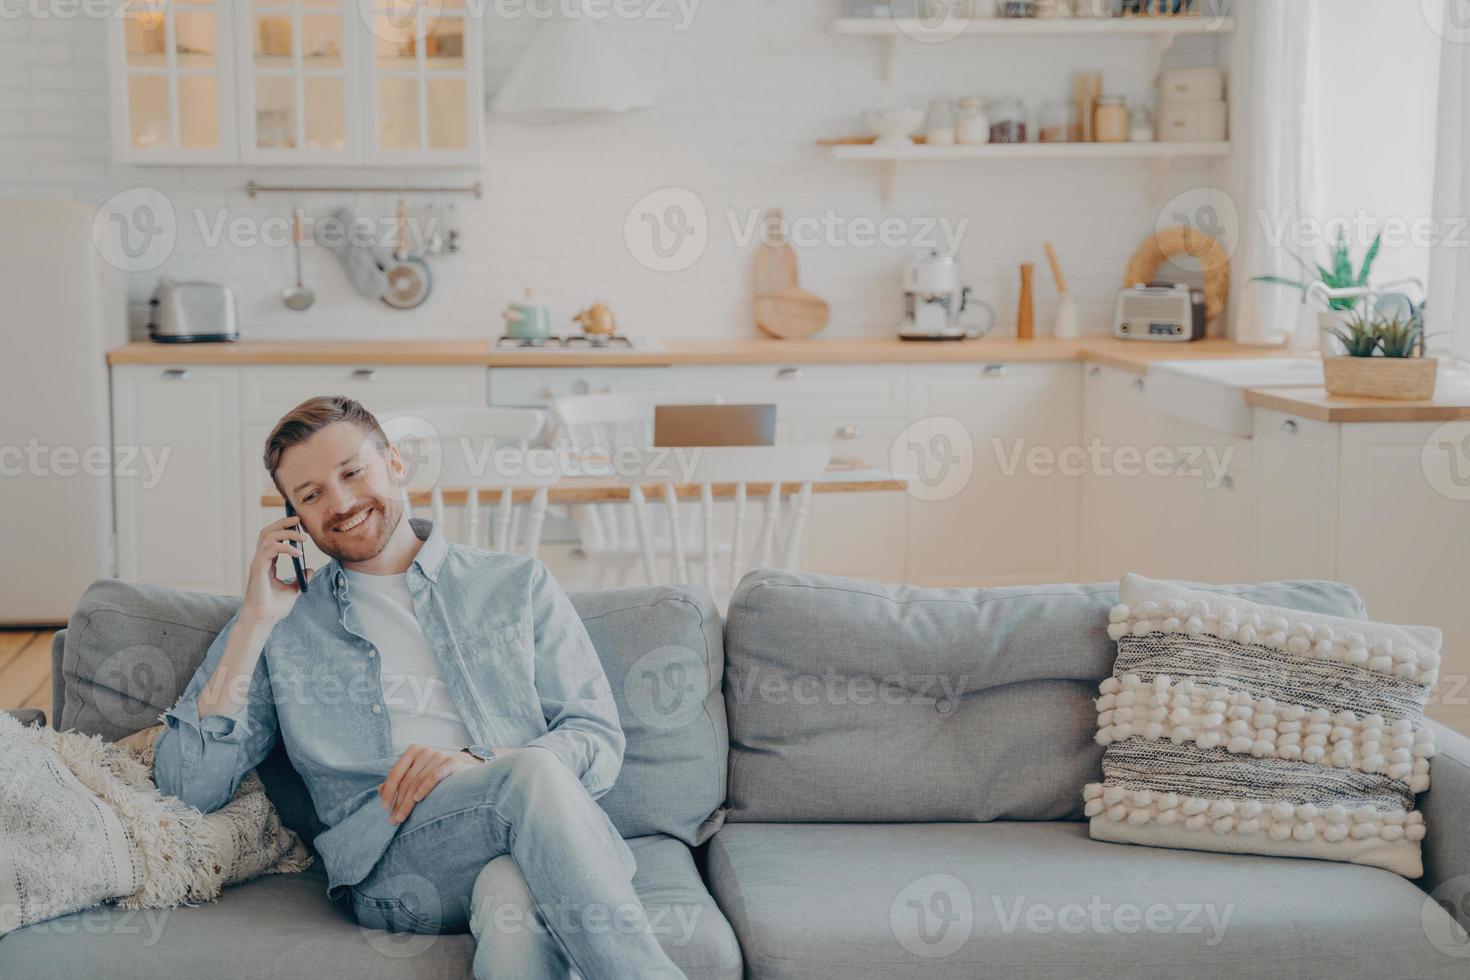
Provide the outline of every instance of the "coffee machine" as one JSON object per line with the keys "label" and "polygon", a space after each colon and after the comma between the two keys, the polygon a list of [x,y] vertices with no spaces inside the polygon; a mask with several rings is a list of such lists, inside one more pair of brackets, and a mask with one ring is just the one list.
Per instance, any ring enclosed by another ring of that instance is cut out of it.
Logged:
{"label": "coffee machine", "polygon": [[[957,340],[982,336],[994,326],[996,317],[994,310],[987,304],[971,298],[972,289],[961,285],[958,265],[953,257],[934,250],[927,255],[910,263],[904,272],[905,316],[899,330],[899,338],[906,340]],[[977,307],[987,312],[987,322],[980,326],[966,326],[961,324],[961,316],[969,307]]]}

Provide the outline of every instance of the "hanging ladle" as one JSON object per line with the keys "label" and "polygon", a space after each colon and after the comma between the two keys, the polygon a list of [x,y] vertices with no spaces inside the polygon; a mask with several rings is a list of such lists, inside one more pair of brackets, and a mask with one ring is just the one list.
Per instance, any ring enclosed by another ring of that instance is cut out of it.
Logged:
{"label": "hanging ladle", "polygon": [[293,242],[295,257],[296,283],[282,290],[282,300],[288,308],[294,311],[305,311],[313,305],[315,297],[313,291],[303,285],[301,246],[303,235],[302,215],[300,209],[293,209]]}

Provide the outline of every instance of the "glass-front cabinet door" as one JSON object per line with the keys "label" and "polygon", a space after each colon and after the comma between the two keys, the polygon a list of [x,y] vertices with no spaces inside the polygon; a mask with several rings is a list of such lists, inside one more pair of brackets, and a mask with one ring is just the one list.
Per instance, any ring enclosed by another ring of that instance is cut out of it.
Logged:
{"label": "glass-front cabinet door", "polygon": [[242,159],[250,163],[351,163],[357,158],[359,109],[355,79],[355,54],[360,34],[356,0],[235,0],[241,66]]}
{"label": "glass-front cabinet door", "polygon": [[465,0],[432,0],[411,4],[398,0],[363,0],[370,12],[368,24],[372,54],[365,58],[364,86],[368,123],[364,160],[369,163],[421,162],[443,165],[476,163],[480,158],[481,120],[484,112],[480,19],[472,15]]}
{"label": "glass-front cabinet door", "polygon": [[114,158],[128,162],[231,162],[236,159],[235,96],[228,0],[154,0],[147,3],[120,4],[110,26],[109,63],[112,69],[112,117]]}
{"label": "glass-front cabinet door", "polygon": [[471,166],[480,162],[483,112],[482,2],[478,0],[119,0],[110,53],[115,159],[131,162],[188,163]]}

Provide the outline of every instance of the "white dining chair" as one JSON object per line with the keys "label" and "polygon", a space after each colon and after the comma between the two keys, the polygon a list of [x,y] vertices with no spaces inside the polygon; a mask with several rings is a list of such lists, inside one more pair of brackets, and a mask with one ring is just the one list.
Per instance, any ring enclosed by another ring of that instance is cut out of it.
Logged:
{"label": "white dining chair", "polygon": [[[520,537],[525,554],[536,557],[546,515],[548,491],[562,476],[554,456],[547,450],[532,450],[529,445],[544,430],[546,413],[532,409],[452,406],[425,406],[397,411],[381,421],[385,432],[410,467],[402,491],[407,513],[412,514],[411,496],[428,491],[431,516],[451,538],[473,546],[511,553]],[[515,503],[516,491],[531,491],[523,536]],[[446,522],[446,499],[461,510],[458,535],[453,533]],[[481,508],[483,494],[494,514],[482,533]]]}
{"label": "white dining chair", "polygon": [[[716,395],[645,391],[641,392],[598,393],[558,398],[552,403],[549,442],[575,457],[592,463],[609,460],[616,452],[649,447],[653,445],[655,408],[659,405],[724,404],[723,396]],[[626,584],[641,560],[642,548],[630,505],[623,502],[573,505],[569,510],[579,538],[579,549],[584,559],[593,564],[593,580],[597,588]],[[657,554],[671,554],[671,542],[661,514],[656,516],[650,533]],[[695,518],[692,509],[686,508],[688,521]]]}
{"label": "white dining chair", "polygon": [[[812,484],[824,474],[832,456],[829,446],[710,447],[681,450],[649,449],[623,455],[617,478],[629,486],[630,503],[639,540],[643,570],[649,584],[702,582],[717,596],[726,595],[750,568],[767,567],[799,568],[800,548],[812,505]],[[661,580],[652,528],[654,507],[645,488],[654,484],[676,532],[670,536],[669,575]],[[748,565],[745,551],[748,487],[766,484],[762,522]],[[691,534],[678,533],[681,523],[675,518],[681,492],[697,493],[698,521]],[[733,514],[726,542],[716,542],[715,500],[729,492]],[[719,555],[723,549],[727,558],[728,577],[719,575]]]}

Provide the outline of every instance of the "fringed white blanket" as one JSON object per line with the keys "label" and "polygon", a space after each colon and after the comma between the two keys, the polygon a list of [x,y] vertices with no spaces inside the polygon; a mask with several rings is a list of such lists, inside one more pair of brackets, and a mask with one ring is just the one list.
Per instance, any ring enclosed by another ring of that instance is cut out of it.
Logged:
{"label": "fringed white blanket", "polygon": [[0,712],[0,934],[111,900],[126,908],[164,908],[215,900],[224,886],[263,874],[305,870],[313,860],[295,834],[283,827],[255,772],[246,775],[230,803],[208,816],[157,789],[151,778],[153,737],[143,737],[133,751],[95,736],[26,726]]}

